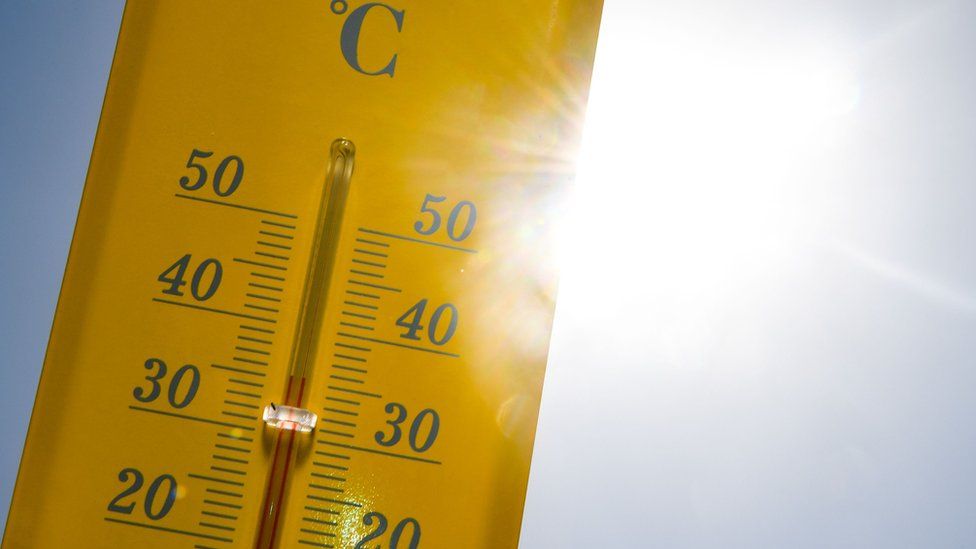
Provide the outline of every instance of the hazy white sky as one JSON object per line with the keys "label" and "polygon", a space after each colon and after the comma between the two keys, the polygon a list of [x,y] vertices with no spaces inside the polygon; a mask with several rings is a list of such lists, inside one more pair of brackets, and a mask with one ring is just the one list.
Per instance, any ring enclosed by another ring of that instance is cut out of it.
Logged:
{"label": "hazy white sky", "polygon": [[976,547],[975,413],[976,409],[976,263],[971,241],[976,225],[976,71],[976,4],[969,2],[891,1],[606,1],[576,206],[571,228],[522,537],[523,547]]}
{"label": "hazy white sky", "polygon": [[[522,547],[976,547],[976,372],[976,257],[968,240],[976,230],[976,153],[976,3],[914,1],[607,0],[575,204],[566,223],[563,278],[523,529]],[[0,323],[0,521],[5,519],[117,33],[122,2],[0,2]]]}

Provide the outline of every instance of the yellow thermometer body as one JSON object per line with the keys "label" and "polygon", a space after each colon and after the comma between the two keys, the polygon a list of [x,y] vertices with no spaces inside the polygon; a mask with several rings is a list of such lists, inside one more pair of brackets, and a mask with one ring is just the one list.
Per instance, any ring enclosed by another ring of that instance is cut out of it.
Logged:
{"label": "yellow thermometer body", "polygon": [[2,547],[312,547],[367,548],[514,547],[517,543],[547,351],[556,282],[551,262],[553,212],[572,177],[601,8],[600,0],[535,0],[514,5],[494,2],[247,2],[128,2],[36,402]]}

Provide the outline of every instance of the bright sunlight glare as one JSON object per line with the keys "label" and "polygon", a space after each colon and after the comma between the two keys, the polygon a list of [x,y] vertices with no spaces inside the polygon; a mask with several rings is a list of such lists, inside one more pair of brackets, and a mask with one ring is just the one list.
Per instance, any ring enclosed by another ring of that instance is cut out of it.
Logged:
{"label": "bright sunlight glare", "polygon": [[[790,166],[803,165],[839,142],[847,120],[856,112],[859,93],[857,78],[841,54],[817,48],[801,51],[763,51],[751,49],[747,41],[693,42],[663,28],[620,36],[602,34],[581,152],[577,187],[560,244],[563,276],[559,309],[570,316],[600,311],[621,322],[654,322],[655,344],[671,345],[670,353],[681,353],[685,345],[697,345],[704,320],[720,313],[724,304],[760,287],[793,243],[803,238],[825,204],[810,174],[790,172]],[[627,308],[608,312],[607,307]]]}

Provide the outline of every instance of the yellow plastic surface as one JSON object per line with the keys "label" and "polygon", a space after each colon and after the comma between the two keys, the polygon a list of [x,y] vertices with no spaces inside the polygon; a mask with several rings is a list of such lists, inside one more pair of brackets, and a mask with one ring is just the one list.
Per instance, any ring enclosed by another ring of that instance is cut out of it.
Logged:
{"label": "yellow plastic surface", "polygon": [[[390,0],[388,4],[295,0],[287,1],[129,1],[124,19],[3,545],[7,548],[118,547],[256,547],[278,432],[259,419],[264,405],[285,400],[302,301],[333,141],[345,137],[355,144],[355,161],[328,286],[314,366],[307,376],[302,405],[320,416],[314,433],[293,435],[295,446],[274,543],[279,547],[500,548],[517,546],[557,284],[551,259],[553,211],[571,181],[601,9],[601,0],[532,0],[521,2]],[[344,28],[356,13],[361,15],[353,66],[340,44]],[[174,288],[160,276],[187,254],[183,284]],[[225,197],[239,162],[227,160],[216,191],[213,184],[219,165],[232,155],[244,166],[239,186]],[[186,165],[195,149],[213,154],[193,159],[208,173],[204,184],[194,189],[199,173]],[[389,443],[400,408],[406,411],[398,443]],[[167,366],[155,399],[152,389],[159,361]],[[223,273],[211,296],[206,296],[218,261]],[[422,300],[427,304],[418,319],[403,315]],[[199,371],[199,389],[188,400],[192,370]],[[435,412],[440,423],[436,435],[424,450]],[[195,288],[192,279],[200,265],[210,259]],[[370,75],[388,66],[395,53],[394,73]],[[139,475],[143,485],[120,498]]]}

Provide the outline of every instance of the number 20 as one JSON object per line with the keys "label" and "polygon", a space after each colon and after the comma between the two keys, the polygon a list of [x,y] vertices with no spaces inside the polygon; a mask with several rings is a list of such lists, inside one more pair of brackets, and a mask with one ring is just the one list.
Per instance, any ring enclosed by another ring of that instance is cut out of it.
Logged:
{"label": "number 20", "polygon": [[[389,549],[418,549],[421,535],[420,523],[415,519],[410,518],[406,518],[397,523],[390,536]],[[362,523],[366,526],[371,526],[376,522],[376,528],[356,544],[354,549],[372,549],[370,545],[366,545],[368,541],[377,540],[386,532],[388,524],[388,520],[383,514],[376,512],[370,512],[365,515]],[[400,540],[409,525],[411,528],[411,533],[406,548],[400,547]]]}
{"label": "number 20", "polygon": [[[152,520],[158,520],[166,516],[172,508],[176,499],[177,484],[173,475],[165,474],[156,478],[150,485],[144,500],[143,509],[147,517]],[[142,472],[133,468],[124,468],[119,473],[118,478],[122,483],[130,482],[131,476],[131,484],[111,501],[108,506],[108,511],[128,515],[132,513],[136,506],[135,502],[124,504],[123,500],[137,493],[143,487],[144,479]],[[161,506],[156,510],[155,502],[161,489],[166,496]]]}

